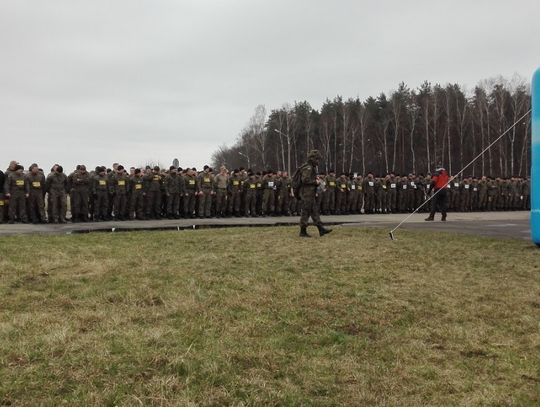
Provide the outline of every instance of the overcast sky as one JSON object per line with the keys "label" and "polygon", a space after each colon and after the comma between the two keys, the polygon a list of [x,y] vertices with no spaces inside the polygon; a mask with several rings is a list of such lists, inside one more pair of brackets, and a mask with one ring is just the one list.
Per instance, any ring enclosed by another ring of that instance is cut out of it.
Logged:
{"label": "overcast sky", "polygon": [[499,75],[510,77],[516,73],[529,79],[540,63],[540,0],[507,1],[431,1],[250,0],[194,1],[171,0],[1,0],[0,9],[0,167],[4,169],[12,158],[26,166],[35,161],[47,169],[57,161],[68,171],[80,162],[92,167],[117,161],[128,166],[154,161],[168,165],[178,156],[181,166],[201,166],[210,161],[211,155],[220,144],[232,144],[258,104],[264,104],[268,110],[305,99],[318,109],[326,97],[366,97],[396,88],[402,80],[414,89],[425,80],[442,83],[457,82],[472,88],[479,80]]}

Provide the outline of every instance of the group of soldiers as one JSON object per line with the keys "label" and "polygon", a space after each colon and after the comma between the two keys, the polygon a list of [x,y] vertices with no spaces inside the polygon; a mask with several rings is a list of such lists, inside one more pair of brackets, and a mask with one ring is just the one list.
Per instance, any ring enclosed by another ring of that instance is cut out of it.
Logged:
{"label": "group of soldiers", "polygon": [[[230,171],[223,167],[216,171],[206,165],[202,171],[191,168],[183,169],[172,166],[165,170],[158,167],[134,168],[127,169],[115,162],[110,169],[100,165],[90,172],[83,164],[67,175],[61,165],[55,164],[47,175],[36,163],[26,169],[16,161],[12,161],[5,173],[0,170],[0,185],[4,186],[0,194],[0,222],[66,223],[69,205],[71,214],[70,221],[79,222],[112,220],[202,218],[236,216],[281,216],[300,215],[301,201],[294,196],[291,177],[284,171],[255,172],[241,168]],[[422,205],[429,196],[431,176],[411,174],[404,176],[392,173],[380,178],[369,172],[364,176],[356,174],[337,174],[332,170],[317,175],[316,204],[323,214],[398,213],[410,212]],[[530,180],[521,178],[468,177],[461,179],[454,178],[448,186],[448,209],[454,211],[530,210]],[[425,211],[429,211],[429,205],[425,205]]]}
{"label": "group of soldiers", "polygon": [[[351,175],[343,173],[338,176],[331,170],[327,175],[323,174],[321,178],[324,184],[320,185],[321,197],[321,210],[323,214],[376,213],[408,213],[423,205],[431,194],[431,174],[409,174],[405,176],[391,173],[383,177],[377,177],[373,173],[369,173],[365,176],[355,174]],[[446,205],[449,211],[460,212],[509,210],[530,210],[530,180],[519,177],[503,178],[483,177],[454,177],[446,187],[448,191]],[[430,212],[429,202],[421,208],[423,212]]]}

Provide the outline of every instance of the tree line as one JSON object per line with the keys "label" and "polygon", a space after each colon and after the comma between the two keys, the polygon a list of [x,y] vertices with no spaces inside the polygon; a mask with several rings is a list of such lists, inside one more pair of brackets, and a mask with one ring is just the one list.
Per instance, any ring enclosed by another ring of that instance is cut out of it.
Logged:
{"label": "tree line", "polygon": [[[530,86],[522,78],[515,76],[510,81],[501,77],[482,81],[471,91],[458,84],[433,85],[427,81],[414,90],[402,82],[396,90],[363,100],[338,96],[331,100],[327,99],[318,111],[305,101],[283,106],[268,113],[263,105],[257,106],[253,115],[232,146],[222,146],[211,156],[214,167],[225,165],[229,168],[248,167],[258,171],[270,169],[293,171],[305,160],[307,152],[312,149],[320,150],[323,157],[319,168],[323,171],[334,170],[341,173],[366,173],[370,171],[379,174],[394,172],[399,174],[432,172],[437,165],[443,165],[451,174],[459,171],[530,109]],[[531,119],[526,116],[508,134],[492,147],[468,169],[465,175],[478,176],[529,176]]]}

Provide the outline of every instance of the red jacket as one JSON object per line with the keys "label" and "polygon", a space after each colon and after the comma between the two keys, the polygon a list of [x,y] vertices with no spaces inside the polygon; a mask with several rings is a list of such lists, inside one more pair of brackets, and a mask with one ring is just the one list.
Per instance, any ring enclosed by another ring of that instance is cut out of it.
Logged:
{"label": "red jacket", "polygon": [[437,190],[445,187],[449,180],[449,178],[448,174],[446,170],[442,170],[438,175],[434,175],[432,178],[432,182],[431,182],[434,189]]}

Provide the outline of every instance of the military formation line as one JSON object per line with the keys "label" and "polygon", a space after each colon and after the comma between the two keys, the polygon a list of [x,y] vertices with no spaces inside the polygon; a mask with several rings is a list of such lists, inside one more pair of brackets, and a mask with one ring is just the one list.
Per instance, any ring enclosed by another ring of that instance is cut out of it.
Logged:
{"label": "military formation line", "polygon": [[[54,165],[47,176],[37,164],[32,164],[27,171],[17,161],[12,161],[5,173],[0,170],[0,183],[3,187],[3,194],[0,193],[0,222],[64,223],[68,221],[77,222],[117,220],[177,219],[182,218],[281,216],[300,215],[301,205],[291,189],[291,177],[284,171],[255,172],[241,168],[230,171],[223,167],[216,174],[208,165],[201,171],[191,168],[183,169],[172,166],[166,170],[155,167],[125,169],[122,165],[114,163],[110,169],[102,165],[89,172],[82,164],[67,175],[61,165]],[[430,174],[401,176],[392,173],[380,178],[371,173],[365,175],[349,174],[338,175],[333,171],[318,175],[317,200],[321,213],[328,215],[390,213],[408,213],[419,207],[430,195]],[[447,206],[449,211],[461,211],[530,210],[530,180],[522,178],[465,177],[454,180],[448,185]],[[429,213],[430,204],[421,209]],[[67,218],[69,203],[71,218]]]}

